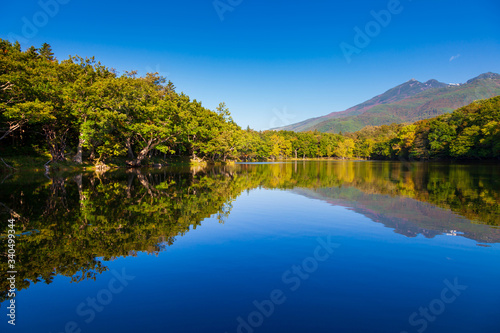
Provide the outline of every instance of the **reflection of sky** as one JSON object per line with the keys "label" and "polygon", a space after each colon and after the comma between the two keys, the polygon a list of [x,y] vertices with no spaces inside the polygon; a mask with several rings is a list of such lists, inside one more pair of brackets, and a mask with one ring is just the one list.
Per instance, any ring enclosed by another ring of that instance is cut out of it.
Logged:
{"label": "reflection of sky", "polygon": [[[51,285],[38,284],[20,292],[17,298],[18,310],[17,332],[62,332],[67,321],[75,321],[84,332],[236,332],[238,316],[245,317],[255,309],[252,301],[268,299],[271,290],[282,289],[287,298],[256,332],[384,332],[417,331],[407,323],[409,315],[439,296],[445,286],[442,281],[455,279],[469,287],[455,302],[446,306],[446,311],[430,324],[427,332],[497,332],[500,326],[496,314],[500,300],[500,292],[496,285],[500,275],[499,257],[500,245],[496,243],[489,248],[478,247],[474,241],[461,237],[438,236],[431,239],[420,236],[408,238],[349,209],[310,199],[287,191],[258,189],[242,193],[234,203],[232,211],[224,224],[219,224],[215,217],[205,220],[197,229],[177,238],[174,244],[158,256],[141,253],[136,257],[120,258],[105,264],[112,270],[125,271],[136,278],[100,312],[92,323],[87,324],[74,312],[77,306],[106,287],[113,275],[108,272],[98,276],[96,280],[71,285],[67,277],[57,277]],[[327,261],[319,263],[318,269],[293,292],[282,279],[283,273],[312,255],[318,244],[317,237],[329,237],[340,245]]]}

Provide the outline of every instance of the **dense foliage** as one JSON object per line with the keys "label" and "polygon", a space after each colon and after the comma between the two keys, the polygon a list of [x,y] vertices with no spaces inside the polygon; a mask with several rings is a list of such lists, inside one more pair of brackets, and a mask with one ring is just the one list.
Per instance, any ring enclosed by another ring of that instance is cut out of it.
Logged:
{"label": "dense foliage", "polygon": [[60,62],[53,58],[48,43],[38,50],[32,47],[23,52],[18,43],[14,44],[0,39],[0,120],[3,131],[1,138],[2,149],[14,154],[49,152],[53,162],[63,161],[70,157],[79,164],[84,158],[97,163],[118,156],[126,156],[130,165],[137,166],[154,154],[199,156],[214,159],[226,159],[234,147],[234,142],[241,130],[232,120],[223,103],[216,113],[205,108],[198,102],[181,93],[176,93],[174,85],[155,73],[149,73],[144,77],[137,77],[135,70],[118,77],[115,72],[103,66],[93,58],[89,59],[74,57]]}
{"label": "dense foliage", "polygon": [[345,158],[407,159],[466,158],[500,158],[500,97],[475,102],[452,113],[406,125],[368,126],[357,132],[343,135],[317,132],[265,131],[242,130],[233,120],[224,102],[214,111],[204,108],[201,103],[175,91],[173,83],[155,73],[149,73],[144,77],[137,77],[135,70],[120,76],[93,59],[86,59],[76,56],[63,61],[55,60],[49,44],[44,44],[39,50],[32,46],[24,52],[18,43],[13,44],[5,40],[0,41],[0,156],[49,155],[53,163],[72,159],[75,163],[89,162],[97,164],[121,157],[129,166],[141,166],[154,156],[165,158],[183,156],[213,161],[240,160],[275,160],[293,158],[322,158],[326,157]]}

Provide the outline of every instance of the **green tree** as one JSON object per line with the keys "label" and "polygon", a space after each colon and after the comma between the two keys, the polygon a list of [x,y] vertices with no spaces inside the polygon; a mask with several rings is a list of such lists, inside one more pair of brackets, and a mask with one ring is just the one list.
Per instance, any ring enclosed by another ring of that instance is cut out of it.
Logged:
{"label": "green tree", "polygon": [[41,48],[39,50],[39,54],[42,58],[50,61],[55,60],[54,55],[54,54],[50,45],[46,43],[43,43]]}
{"label": "green tree", "polygon": [[444,116],[442,117],[436,118],[429,121],[429,132],[428,136],[430,156],[449,156],[450,152],[450,145],[456,138],[456,127],[449,123],[450,116]]}

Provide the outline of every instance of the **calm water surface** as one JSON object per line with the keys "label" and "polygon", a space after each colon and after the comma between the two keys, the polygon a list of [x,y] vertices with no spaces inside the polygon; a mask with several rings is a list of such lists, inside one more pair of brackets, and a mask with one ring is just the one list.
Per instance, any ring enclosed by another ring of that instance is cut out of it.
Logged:
{"label": "calm water surface", "polygon": [[[317,332],[496,332],[500,332],[500,171],[499,164],[456,165],[431,163],[354,162],[294,162],[277,164],[245,164],[207,169],[195,168],[175,168],[94,174],[66,174],[45,176],[39,173],[1,174],[0,215],[2,221],[0,319],[2,332]],[[12,217],[16,220],[16,326],[8,325],[7,237],[7,220]]]}

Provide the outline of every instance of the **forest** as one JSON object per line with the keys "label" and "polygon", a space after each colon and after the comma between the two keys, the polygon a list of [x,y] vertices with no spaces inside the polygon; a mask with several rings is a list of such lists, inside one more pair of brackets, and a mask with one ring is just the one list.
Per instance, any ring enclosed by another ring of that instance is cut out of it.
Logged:
{"label": "forest", "polygon": [[0,156],[4,165],[8,166],[19,156],[35,156],[54,163],[95,164],[112,163],[136,167],[150,164],[153,158],[167,160],[178,157],[184,157],[199,161],[257,161],[310,158],[427,160],[436,159],[500,159],[500,97],[477,101],[451,113],[409,124],[398,124],[366,127],[354,133],[336,133],[276,131],[256,131],[249,128],[243,129],[235,123],[225,103],[220,103],[216,110],[208,110],[197,100],[177,91],[173,83],[157,73],[148,73],[141,78],[136,71],[127,71],[121,75],[92,58],[73,56],[61,61],[55,58],[50,45],[45,43],[38,49],[33,46],[23,51],[19,43],[0,39]]}

